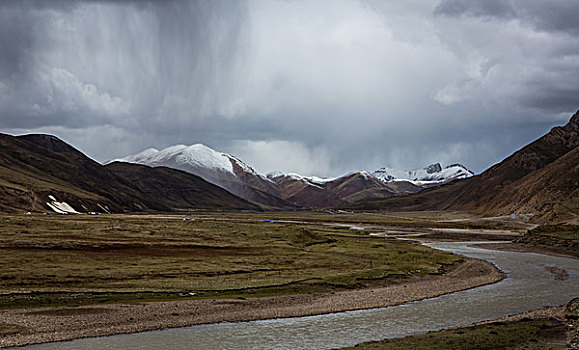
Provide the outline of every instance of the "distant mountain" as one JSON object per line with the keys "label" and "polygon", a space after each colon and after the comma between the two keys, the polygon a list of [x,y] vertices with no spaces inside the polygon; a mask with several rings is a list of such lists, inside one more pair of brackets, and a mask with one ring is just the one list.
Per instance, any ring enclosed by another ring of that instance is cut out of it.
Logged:
{"label": "distant mountain", "polygon": [[[156,211],[169,211],[179,208],[224,208],[255,209],[255,206],[234,196],[220,188],[190,174],[180,175],[179,183],[183,182],[189,186],[199,186],[199,193],[211,194],[212,198],[223,197],[221,203],[214,201],[209,205],[199,202],[183,206],[183,200],[175,201],[167,196],[159,196],[155,189],[144,186],[137,187],[134,183],[140,183],[135,177],[127,178],[110,170],[89,158],[73,147],[52,135],[26,135],[16,137],[0,133],[0,210],[4,211],[25,210],[29,211],[80,212],[139,212],[151,210]],[[171,183],[171,175],[158,181],[165,184],[165,188],[169,188]]]}
{"label": "distant mountain", "polygon": [[293,173],[274,172],[265,176],[258,173],[251,167],[238,158],[226,153],[216,151],[202,144],[195,144],[190,146],[178,145],[159,150],[151,148],[139,153],[115,160],[117,162],[124,162],[147,165],[153,167],[165,167],[182,170],[199,176],[245,199],[269,208],[324,207],[342,206],[363,201],[382,199],[417,192],[430,186],[457,179],[466,178],[474,174],[458,163],[444,168],[438,163],[423,169],[408,171],[400,171],[388,168],[383,168],[373,173],[363,171],[347,174],[340,177],[325,179],[313,176],[304,176]]}
{"label": "distant mountain", "polygon": [[577,168],[579,161],[577,148],[579,144],[579,112],[577,112],[565,126],[552,128],[547,134],[519,150],[509,157],[479,175],[438,187],[425,190],[413,195],[360,204],[358,208],[370,209],[405,210],[441,210],[445,209],[468,210],[487,215],[529,214],[534,216],[537,222],[552,222],[576,220],[579,215],[577,193]]}
{"label": "distant mountain", "polygon": [[387,167],[380,168],[372,173],[376,177],[386,182],[403,180],[408,181],[420,186],[438,184],[451,181],[458,179],[463,179],[474,176],[474,173],[461,164],[453,164],[443,168],[438,162],[421,169],[407,170],[400,170]]}
{"label": "distant mountain", "polygon": [[240,197],[267,207],[278,208],[288,208],[294,206],[282,199],[277,185],[265,176],[259,174],[252,168],[239,159],[229,154],[216,151],[202,144],[195,144],[190,146],[180,145],[173,146],[162,150],[148,149],[137,154],[118,159],[112,161],[133,163],[147,165],[151,167],[157,167],[161,166],[184,171],[199,176],[208,181],[223,188]]}
{"label": "distant mountain", "polygon": [[271,173],[266,176],[278,184],[283,198],[297,206],[304,207],[333,207],[370,200],[381,199],[403,194],[414,193],[422,189],[422,188],[406,181],[406,186],[404,186],[402,181],[394,185],[389,184],[379,179],[366,171],[362,171],[344,175],[340,177],[325,179],[317,177],[309,177],[296,174],[285,174],[278,172]]}
{"label": "distant mountain", "polygon": [[422,169],[410,170],[400,170],[384,167],[372,173],[365,171],[350,173],[340,177],[326,179],[313,176],[304,176],[293,173],[286,174],[279,172],[268,173],[267,177],[278,184],[282,198],[298,206],[305,207],[332,207],[364,202],[415,193],[427,188],[451,181],[470,177],[475,174],[460,164],[454,164],[443,168],[440,164],[436,163]]}

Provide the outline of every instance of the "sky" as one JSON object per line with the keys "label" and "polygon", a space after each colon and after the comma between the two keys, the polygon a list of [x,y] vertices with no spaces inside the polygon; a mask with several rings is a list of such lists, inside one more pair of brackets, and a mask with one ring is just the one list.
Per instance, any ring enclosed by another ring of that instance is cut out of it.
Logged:
{"label": "sky", "polygon": [[579,0],[409,0],[401,1],[367,0],[5,0],[0,2],[0,132],[12,134],[47,133],[56,135],[101,163],[152,147],[160,149],[177,144],[202,143],[240,158],[260,172],[280,171],[322,176],[336,176],[354,170],[374,170],[383,166],[411,169],[437,162],[447,165],[460,162],[478,174],[557,125],[563,125],[579,107]]}

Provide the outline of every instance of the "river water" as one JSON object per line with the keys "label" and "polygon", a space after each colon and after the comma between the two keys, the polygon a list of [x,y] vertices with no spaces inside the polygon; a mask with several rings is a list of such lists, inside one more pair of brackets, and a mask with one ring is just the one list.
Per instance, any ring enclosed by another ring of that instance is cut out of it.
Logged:
{"label": "river water", "polygon": [[[84,339],[66,342],[29,346],[24,348],[29,350],[48,349],[70,350],[75,349],[304,349],[331,349],[355,345],[367,341],[398,337],[447,328],[456,327],[512,314],[565,303],[579,295],[579,260],[529,253],[504,252],[471,247],[472,242],[437,242],[426,244],[432,247],[471,257],[488,260],[507,273],[507,278],[498,283],[438,297],[387,308],[345,312],[316,316],[236,323],[223,323],[107,337]],[[547,267],[558,267],[567,270],[568,278],[564,280],[557,280]]]}

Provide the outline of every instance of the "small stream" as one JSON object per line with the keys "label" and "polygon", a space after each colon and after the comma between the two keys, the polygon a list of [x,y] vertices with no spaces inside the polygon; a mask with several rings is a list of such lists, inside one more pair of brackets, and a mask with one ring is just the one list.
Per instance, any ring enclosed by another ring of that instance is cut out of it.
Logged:
{"label": "small stream", "polygon": [[[508,277],[501,282],[439,297],[386,308],[345,312],[315,316],[235,323],[222,323],[107,337],[83,339],[65,342],[29,346],[24,348],[29,350],[46,349],[72,350],[76,349],[252,349],[330,349],[351,346],[367,341],[406,336],[430,331],[467,325],[475,322],[565,303],[579,295],[579,260],[538,254],[498,251],[471,247],[476,242],[437,242],[425,244],[434,248],[489,261],[507,273]],[[558,280],[546,268],[554,266],[565,269],[569,276],[564,280]]]}

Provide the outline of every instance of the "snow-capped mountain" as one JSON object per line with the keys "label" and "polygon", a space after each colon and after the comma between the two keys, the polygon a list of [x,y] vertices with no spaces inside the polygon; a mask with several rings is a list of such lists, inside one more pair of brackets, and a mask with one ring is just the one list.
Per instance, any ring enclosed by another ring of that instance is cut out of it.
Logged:
{"label": "snow-capped mountain", "polygon": [[422,169],[408,170],[400,170],[384,167],[372,173],[366,171],[352,172],[335,178],[322,178],[314,176],[305,176],[294,173],[273,172],[263,176],[235,156],[214,150],[202,144],[195,144],[190,146],[178,145],[159,150],[152,148],[114,161],[134,163],[156,167],[163,166],[189,172],[226,189],[241,198],[267,206],[274,207],[321,207],[340,206],[362,201],[418,192],[423,188],[453,180],[465,178],[474,175],[471,171],[458,163],[443,168],[438,162]]}
{"label": "snow-capped mountain", "polygon": [[393,196],[397,194],[389,185],[378,179],[366,171],[348,173],[340,177],[330,178],[323,178],[312,176],[304,176],[293,173],[272,172],[266,176],[276,182],[280,189],[281,194],[284,199],[300,207],[333,207],[346,205],[365,200],[376,199],[381,199]]}
{"label": "snow-capped mountain", "polygon": [[411,170],[402,170],[385,167],[375,171],[372,174],[384,182],[399,181],[408,181],[418,185],[425,185],[442,183],[458,179],[462,179],[474,176],[474,173],[461,164],[453,164],[443,168],[439,163],[435,163],[424,168]]}
{"label": "snow-capped mountain", "polygon": [[163,166],[188,172],[201,177],[206,180],[224,188],[242,198],[268,206],[283,207],[290,205],[279,197],[279,191],[276,184],[266,177],[258,173],[252,168],[236,157],[226,153],[214,150],[202,144],[195,144],[190,146],[182,145],[173,146],[160,150],[150,148],[139,153],[111,161],[135,163],[156,167]]}
{"label": "snow-capped mountain", "polygon": [[271,172],[266,175],[267,178],[274,181],[278,178],[285,177],[296,181],[300,181],[309,183],[315,185],[321,185],[339,178],[340,177],[330,178],[322,178],[315,176],[304,176],[299,174],[293,173],[286,173],[275,171],[276,172]]}
{"label": "snow-capped mountain", "polygon": [[114,160],[118,161],[141,164],[152,166],[168,166],[166,163],[174,164],[179,167],[190,168],[190,167],[210,169],[217,171],[227,172],[236,176],[234,165],[235,165],[252,174],[259,175],[253,169],[234,156],[221,152],[216,151],[202,144],[195,144],[190,146],[182,145],[177,145],[166,148],[160,151],[151,147],[137,154]]}

